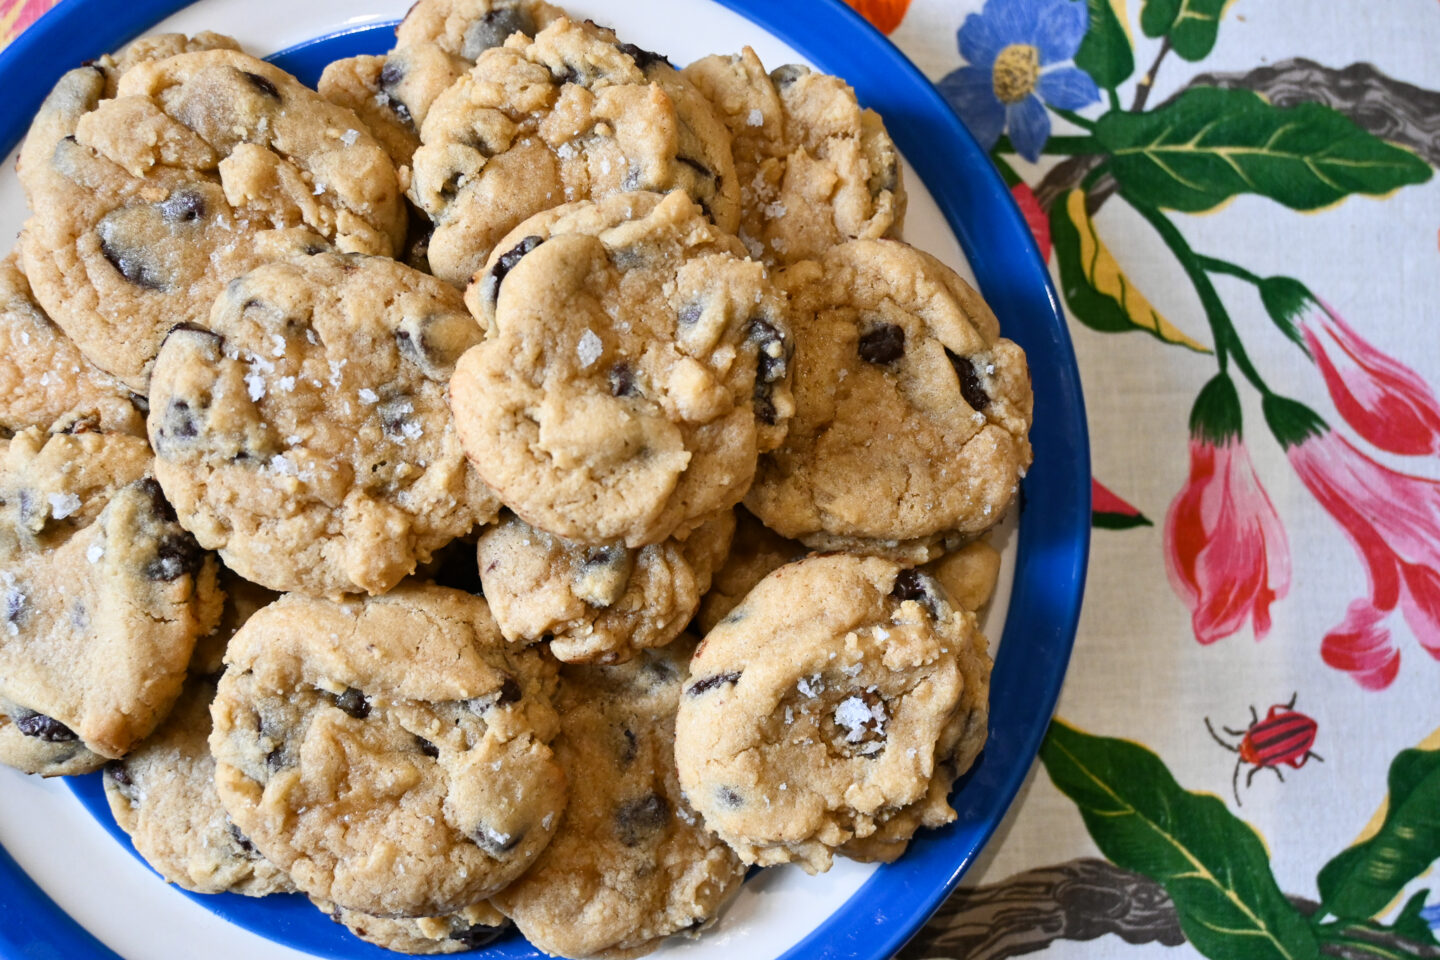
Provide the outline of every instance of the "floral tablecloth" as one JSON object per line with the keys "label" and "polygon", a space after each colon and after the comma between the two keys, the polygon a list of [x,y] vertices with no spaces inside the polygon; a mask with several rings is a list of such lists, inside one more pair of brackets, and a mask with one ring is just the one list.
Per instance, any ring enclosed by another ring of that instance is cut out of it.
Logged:
{"label": "floral tablecloth", "polygon": [[[963,887],[901,956],[995,960],[1045,950],[1050,957],[1371,958],[1440,957],[1440,674],[1440,292],[1440,2],[1427,0],[849,0],[932,77],[1008,181],[1062,292],[1085,383],[1094,458],[1094,541],[1084,616],[1056,720],[1021,798]],[[54,0],[0,0],[0,36],[8,41]]]}

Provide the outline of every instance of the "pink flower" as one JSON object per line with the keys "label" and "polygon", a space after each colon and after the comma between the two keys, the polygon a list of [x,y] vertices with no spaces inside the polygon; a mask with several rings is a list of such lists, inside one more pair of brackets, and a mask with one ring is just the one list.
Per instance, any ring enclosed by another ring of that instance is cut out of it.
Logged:
{"label": "pink flower", "polygon": [[1270,604],[1288,593],[1290,576],[1288,547],[1284,531],[1274,507],[1259,482],[1243,442],[1236,435],[1218,446],[1193,437],[1190,443],[1191,470],[1189,480],[1168,509],[1164,533],[1167,567],[1172,586],[1192,610],[1192,628],[1199,643],[1208,644],[1239,631],[1250,618],[1257,641],[1270,631]]}
{"label": "pink flower", "polygon": [[1398,472],[1375,462],[1343,437],[1330,430],[1318,416],[1296,402],[1270,396],[1265,400],[1266,416],[1303,483],[1344,530],[1367,567],[1370,595],[1352,603],[1343,622],[1328,633],[1322,644],[1322,656],[1328,664],[1351,673],[1366,689],[1381,689],[1391,684],[1398,671],[1399,657],[1386,622],[1397,606],[1422,648],[1440,660],[1440,481]]}
{"label": "pink flower", "polygon": [[1290,577],[1288,545],[1279,517],[1259,481],[1240,435],[1241,411],[1233,382],[1223,373],[1212,379],[1198,395],[1191,415],[1190,477],[1167,511],[1164,533],[1167,568],[1173,588],[1192,611],[1192,628],[1199,643],[1208,644],[1239,631],[1250,618],[1257,641],[1270,629],[1270,605],[1288,592]]}
{"label": "pink flower", "polygon": [[1338,413],[1360,436],[1381,450],[1404,455],[1440,454],[1440,403],[1431,389],[1413,369],[1367,342],[1326,303],[1314,297],[1304,285],[1287,277],[1271,277],[1261,283],[1261,292],[1267,309],[1290,330],[1296,329],[1320,370]]}

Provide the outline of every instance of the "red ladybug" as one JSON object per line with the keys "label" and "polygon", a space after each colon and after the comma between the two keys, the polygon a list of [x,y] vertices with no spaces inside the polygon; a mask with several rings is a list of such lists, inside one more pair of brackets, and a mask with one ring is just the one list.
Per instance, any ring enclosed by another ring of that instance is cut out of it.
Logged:
{"label": "red ladybug", "polygon": [[1221,739],[1206,717],[1205,724],[1211,735],[1225,749],[1238,754],[1232,781],[1232,789],[1238,806],[1241,802],[1238,790],[1238,778],[1242,765],[1248,764],[1252,767],[1246,778],[1247,790],[1259,769],[1271,769],[1283,783],[1279,765],[1287,764],[1298,770],[1311,758],[1323,763],[1323,758],[1311,750],[1317,733],[1317,724],[1314,719],[1293,710],[1298,695],[1293,695],[1288,704],[1271,706],[1265,718],[1261,721],[1255,708],[1251,705],[1252,724],[1244,731],[1221,727],[1226,734],[1241,738],[1238,747]]}

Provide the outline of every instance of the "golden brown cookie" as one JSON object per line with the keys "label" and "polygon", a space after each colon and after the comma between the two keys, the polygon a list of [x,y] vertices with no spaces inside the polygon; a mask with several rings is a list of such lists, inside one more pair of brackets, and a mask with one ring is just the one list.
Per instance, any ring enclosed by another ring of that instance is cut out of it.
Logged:
{"label": "golden brown cookie", "polygon": [[354,910],[382,917],[432,917],[460,911],[506,886],[529,867],[554,834],[565,803],[565,776],[548,746],[559,724],[551,700],[555,669],[538,651],[517,649],[503,640],[482,598],[432,585],[406,584],[382,597],[332,601],[290,595],[256,613],[232,639],[212,712],[211,750],[217,761],[216,784],[222,803],[239,829],[304,892]]}

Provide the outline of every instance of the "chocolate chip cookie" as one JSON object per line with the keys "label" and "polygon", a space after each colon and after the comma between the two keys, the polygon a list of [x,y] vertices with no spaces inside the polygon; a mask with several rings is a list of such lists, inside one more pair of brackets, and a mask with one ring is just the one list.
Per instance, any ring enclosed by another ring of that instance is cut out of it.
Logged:
{"label": "chocolate chip cookie", "polygon": [[565,803],[565,776],[547,745],[559,727],[552,701],[555,667],[536,650],[520,650],[504,642],[482,598],[432,585],[405,584],[383,597],[332,601],[289,595],[253,615],[232,640],[212,712],[211,750],[217,761],[216,784],[224,807],[243,834],[269,859],[288,872],[301,891],[356,911],[383,917],[433,917],[460,911],[505,886],[531,865],[555,832]]}
{"label": "chocolate chip cookie", "polygon": [[333,62],[323,72],[316,89],[327,99],[356,111],[384,146],[398,166],[408,166],[420,142],[419,133],[433,101],[468,71],[483,51],[503,44],[513,32],[532,37],[562,15],[562,10],[540,0],[421,0],[413,5],[396,29],[396,47],[387,54],[358,56]]}
{"label": "chocolate chip cookie", "polygon": [[215,764],[206,741],[211,727],[209,707],[216,689],[213,678],[191,678],[167,720],[130,754],[105,766],[105,795],[117,823],[129,834],[138,853],[169,882],[198,893],[232,892],[254,897],[295,890],[288,877],[260,854],[226,816],[214,787]]}
{"label": "chocolate chip cookie", "polygon": [[906,204],[900,157],[877,112],[859,107],[852,89],[843,80],[790,63],[767,74],[753,50],[747,47],[739,55],[713,55],[693,63],[682,72],[713,104],[732,135],[736,170],[740,182],[742,214],[738,233],[753,256],[771,264],[785,264],[820,256],[829,248],[850,239],[900,236]]}
{"label": "chocolate chip cookie", "polygon": [[92,365],[35,302],[16,252],[0,261],[0,431],[12,433],[34,426],[59,432],[96,429],[106,432],[144,436],[143,400],[115,379]]}
{"label": "chocolate chip cookie", "polygon": [[492,900],[542,952],[568,957],[639,956],[656,948],[662,938],[678,933],[699,933],[740,886],[744,871],[736,855],[704,828],[681,794],[672,752],[675,716],[692,641],[681,640],[667,648],[642,651],[623,666],[562,666],[559,700],[563,730],[555,742],[556,754],[577,786],[555,839],[523,877]]}
{"label": "chocolate chip cookie", "polygon": [[863,840],[902,816],[889,840],[907,839],[917,825],[937,825],[955,817],[944,798],[955,775],[951,763],[974,720],[970,700],[982,696],[961,662],[974,648],[974,615],[957,609],[934,578],[879,558],[816,556],[779,568],[760,582],[708,635],[690,664],[690,677],[679,706],[675,745],[680,781],[691,804],[745,862],[763,865],[795,861],[811,873],[829,869],[834,851],[853,840]]}
{"label": "chocolate chip cookie", "polygon": [[158,478],[188,529],[239,574],[273,589],[331,596],[359,590],[383,594],[444,544],[494,516],[498,506],[465,461],[446,403],[446,384],[458,357],[482,336],[454,288],[387,258],[324,254],[264,266],[225,285],[204,328],[179,327],[167,338],[155,365],[148,423]]}
{"label": "chocolate chip cookie", "polygon": [[38,301],[91,361],[139,392],[147,392],[151,363],[166,333],[178,323],[205,324],[212,302],[228,280],[270,260],[321,249],[392,255],[405,237],[405,214],[396,172],[387,154],[352,112],[328,102],[276,67],[231,49],[185,53],[135,64],[114,79],[106,67],[83,67],[66,75],[41,109],[21,163],[33,215],[26,225],[23,242],[25,268]]}
{"label": "chocolate chip cookie", "polygon": [[819,260],[793,265],[779,274],[778,283],[790,294],[796,346],[793,361],[796,410],[785,445],[763,457],[745,503],[770,529],[820,550],[850,550],[887,555],[913,563],[932,559],[946,535],[972,536],[997,523],[1012,501],[1032,454],[1027,438],[1033,398],[1023,350],[999,335],[998,322],[979,295],[953,271],[925,253],[891,240],[856,240],[834,248]]}
{"label": "chocolate chip cookie", "polygon": [[94,432],[48,435],[33,427],[0,444],[0,642],[0,762],[48,776],[81,773],[126,753],[162,720],[179,695],[196,637],[209,631],[219,619],[223,597],[216,586],[217,564],[178,523],[149,472],[150,454],[144,441],[133,436]]}
{"label": "chocolate chip cookie", "polygon": [[529,40],[520,34],[479,54],[474,67],[432,102],[421,130],[421,147],[415,151],[409,196],[435,223],[428,256],[436,275],[459,285],[469,281],[501,239],[527,217],[566,202],[607,197],[629,191],[685,191],[724,232],[734,231],[739,220],[739,194],[728,134],[707,100],[662,57],[620,41],[607,29],[561,17]]}
{"label": "chocolate chip cookie", "polygon": [[484,592],[503,634],[511,641],[530,642],[548,638],[550,651],[561,661],[615,663],[631,658],[635,650],[666,645],[680,634],[695,612],[716,568],[725,558],[736,522],[728,509],[706,521],[683,541],[672,539],[633,550],[619,543],[588,547],[546,533],[509,514],[479,538],[478,561]]}
{"label": "chocolate chip cookie", "polygon": [[752,481],[756,450],[772,448],[782,435],[792,405],[787,384],[789,340],[785,302],[773,291],[763,265],[745,259],[738,240],[717,230],[683,192],[634,193],[560,207],[533,217],[507,237],[467,296],[467,303],[492,333],[462,358],[451,381],[451,400],[461,441],[481,477],[513,511],[533,526],[588,545],[623,542],[632,549],[683,535],[739,499]]}

